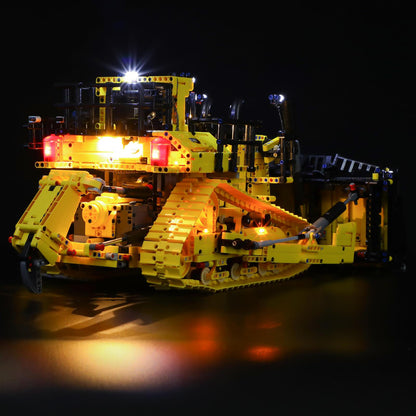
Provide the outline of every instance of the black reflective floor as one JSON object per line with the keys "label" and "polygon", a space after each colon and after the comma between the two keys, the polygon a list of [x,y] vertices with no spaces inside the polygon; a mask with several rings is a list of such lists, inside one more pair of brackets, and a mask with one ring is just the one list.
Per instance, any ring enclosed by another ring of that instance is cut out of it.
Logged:
{"label": "black reflective floor", "polygon": [[2,325],[0,344],[0,393],[4,408],[11,411],[26,410],[41,414],[45,411],[67,414],[84,410],[89,412],[122,414],[129,409],[148,414],[177,410],[193,414],[227,411],[233,414],[246,409],[263,415],[268,411],[283,414],[363,414],[410,415],[416,413],[415,355],[413,309],[410,276],[387,270],[328,267],[316,267],[299,278],[284,282],[215,294],[155,291],[143,285],[138,278],[95,282],[79,282],[49,279],[44,284],[44,294],[31,295],[10,276],[2,281],[0,288],[0,313]]}

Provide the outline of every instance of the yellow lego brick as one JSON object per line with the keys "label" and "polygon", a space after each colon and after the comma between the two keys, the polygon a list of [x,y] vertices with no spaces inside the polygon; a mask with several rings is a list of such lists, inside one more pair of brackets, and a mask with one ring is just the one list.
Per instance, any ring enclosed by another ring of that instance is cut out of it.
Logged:
{"label": "yellow lego brick", "polygon": [[240,272],[241,275],[246,275],[253,274],[257,272],[257,267],[251,266],[253,267],[241,267]]}
{"label": "yellow lego brick", "polygon": [[154,263],[156,260],[155,254],[156,252],[156,248],[152,247],[149,250],[149,243],[151,242],[147,242],[147,247],[143,247],[143,245],[140,249],[140,261],[144,263]]}
{"label": "yellow lego brick", "polygon": [[283,137],[277,137],[273,139],[265,143],[264,143],[262,147],[264,152],[266,152],[272,149],[274,148],[272,147],[279,145],[282,138]]}
{"label": "yellow lego brick", "polygon": [[183,247],[183,243],[180,241],[174,242],[176,241],[160,241],[159,245],[158,250],[163,250],[164,252],[176,254],[181,254]]}
{"label": "yellow lego brick", "polygon": [[268,202],[274,202],[276,201],[276,197],[271,195],[256,195],[256,197],[259,201],[260,200]]}
{"label": "yellow lego brick", "polygon": [[158,275],[157,270],[154,264],[155,263],[144,263],[140,258],[140,263],[139,263],[142,275],[145,276],[146,276],[146,280],[149,281],[148,276],[156,276]]}
{"label": "yellow lego brick", "polygon": [[336,233],[333,240],[335,242],[332,244],[339,246],[354,247],[356,239],[356,222],[347,222],[349,223],[339,224]]}
{"label": "yellow lego brick", "polygon": [[66,169],[75,167],[73,162],[65,162],[59,161],[51,162],[43,161],[39,161],[34,163],[36,168],[45,169]]}
{"label": "yellow lego brick", "polygon": [[279,177],[259,177],[255,176],[257,177],[250,178],[250,182],[254,184],[259,183],[272,183],[272,184],[281,182]]}
{"label": "yellow lego brick", "polygon": [[96,83],[120,83],[122,82],[124,77],[112,76],[106,76],[102,77],[97,77],[96,79]]}
{"label": "yellow lego brick", "polygon": [[160,233],[169,232],[174,232],[175,234],[182,235],[189,235],[189,233],[193,226],[194,222],[193,223],[193,224],[188,226],[179,224],[180,225],[173,224],[172,226],[168,223],[160,224],[160,223],[152,225],[152,232],[154,232],[160,235]]}
{"label": "yellow lego brick", "polygon": [[211,253],[215,253],[217,249],[218,243],[219,233],[213,234],[215,233],[204,233],[199,235],[194,238],[194,254],[201,255]]}
{"label": "yellow lego brick", "polygon": [[310,243],[303,240],[299,243],[280,243],[264,248],[268,261],[276,263],[317,263],[328,264],[349,263],[353,262],[354,255],[355,235],[355,223],[351,222],[338,225],[338,232],[333,245],[319,245],[312,239]]}
{"label": "yellow lego brick", "polygon": [[181,266],[181,260],[180,255],[166,252],[160,253],[162,252],[158,252],[156,258],[156,262],[160,262],[161,264],[162,269],[166,267],[170,267],[177,268]]}
{"label": "yellow lego brick", "polygon": [[85,257],[69,256],[62,256],[61,262],[65,264],[72,264],[88,266],[93,266],[113,268],[118,268],[118,263],[117,259],[112,260],[96,258]]}
{"label": "yellow lego brick", "polygon": [[257,262],[255,263],[261,262],[265,262],[267,261],[267,257],[265,256],[259,256],[247,255],[242,257],[242,260],[248,262]]}
{"label": "yellow lego brick", "polygon": [[[200,210],[204,208],[206,203],[206,195],[197,195],[193,196],[186,200],[185,198],[172,198],[164,204],[166,208],[171,210],[172,213],[176,213],[178,211],[189,211],[191,216],[195,211],[195,213],[200,212]],[[169,215],[169,213],[165,215]]]}

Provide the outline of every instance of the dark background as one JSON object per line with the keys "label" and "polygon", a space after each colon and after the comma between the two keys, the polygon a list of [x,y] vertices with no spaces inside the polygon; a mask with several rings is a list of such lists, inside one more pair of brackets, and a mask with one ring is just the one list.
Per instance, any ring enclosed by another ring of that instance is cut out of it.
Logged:
{"label": "dark background", "polygon": [[[34,195],[40,174],[32,165],[38,157],[23,147],[27,133],[22,127],[29,115],[53,114],[53,83],[63,81],[93,81],[98,75],[117,75],[127,68],[136,67],[144,74],[189,73],[197,79],[195,90],[213,97],[213,113],[221,116],[236,97],[246,99],[244,111],[248,118],[264,120],[265,133],[271,136],[278,131],[277,115],[269,105],[267,97],[270,93],[284,93],[291,103],[296,134],[305,153],[339,155],[400,171],[401,186],[410,260],[415,253],[412,244],[414,129],[414,55],[415,31],[413,8],[379,2],[371,7],[364,2],[330,5],[302,5],[295,2],[249,3],[199,4],[164,7],[148,1],[143,7],[127,1],[88,1],[56,6],[51,4],[5,9],[0,33],[2,40],[2,134],[4,174],[3,203],[7,212],[2,241],[7,264],[15,264],[16,257],[6,241],[20,216]],[[394,409],[396,397],[410,414],[410,397],[407,393],[414,379],[414,341],[411,272],[392,283],[389,275],[381,275],[382,289],[377,277],[372,276],[367,283],[365,273],[354,277],[347,272],[345,283],[368,285],[363,297],[367,322],[359,329],[364,333],[372,326],[370,355],[377,351],[377,345],[388,346],[389,353],[357,364],[354,358],[332,361],[319,356],[284,361],[280,366],[281,379],[277,387],[271,382],[265,390],[268,404],[273,408],[273,396],[279,386],[286,395],[287,409],[293,402],[298,410],[309,401],[324,404],[329,414],[342,413],[339,402],[350,403],[350,408],[357,412],[346,391],[358,382],[353,394],[367,397],[365,410],[384,411],[375,401],[390,392],[388,415]],[[229,409],[241,409],[245,402],[238,399],[238,391],[250,394],[244,380],[259,381],[264,375],[273,380],[273,372],[253,366],[215,369],[207,388],[221,388],[221,396],[228,400],[227,390],[237,393],[229,403]],[[29,314],[34,302],[16,288],[5,290],[7,300],[1,310],[3,323],[21,309],[11,302],[10,293],[18,298],[26,315],[20,315],[15,327],[6,329],[6,337],[24,339],[31,326],[18,321]],[[92,411],[96,402],[111,403],[114,407],[125,398],[127,403],[140,407],[140,400],[147,400],[144,394],[115,393],[114,400],[98,392],[89,392],[93,396],[82,396],[82,404]],[[221,312],[236,325],[232,313],[251,314],[245,309],[260,292],[254,291],[245,294],[235,310],[227,307],[231,295],[221,295],[208,303],[208,314],[223,301]],[[158,298],[152,294],[149,299],[156,310],[163,301],[166,315],[179,304],[186,305],[186,296]],[[73,296],[73,302],[79,302],[77,291],[65,296],[65,289],[52,287],[52,299],[59,291],[59,303],[46,297],[37,303],[57,308]],[[67,399],[75,409],[77,392],[58,391],[54,404]],[[298,312],[301,324],[293,331],[315,328],[317,321],[304,321],[309,311]],[[196,384],[190,391],[192,408],[197,412],[203,408],[197,399],[200,390]],[[326,322],[335,327],[350,315],[330,319],[333,309],[325,309]],[[327,276],[311,285],[322,295],[321,285],[332,279]],[[170,405],[186,406],[182,396],[170,398]],[[34,402],[39,406],[49,398],[45,390]],[[192,303],[200,303],[194,297],[181,323],[192,314]],[[252,401],[253,408],[261,402],[262,392],[260,386],[255,390],[260,401]],[[163,407],[156,392],[149,402]],[[324,300],[340,295],[336,290],[324,294]],[[17,396],[7,397],[12,407],[19,401]],[[290,301],[283,313],[292,314]],[[318,311],[321,303],[319,296],[314,304]],[[211,401],[206,389],[203,393],[204,400]],[[287,290],[299,290],[295,282]],[[339,385],[331,385],[331,378],[339,381]],[[385,320],[379,321],[379,307]],[[349,301],[356,298],[353,290]],[[262,296],[270,290],[263,288]]]}

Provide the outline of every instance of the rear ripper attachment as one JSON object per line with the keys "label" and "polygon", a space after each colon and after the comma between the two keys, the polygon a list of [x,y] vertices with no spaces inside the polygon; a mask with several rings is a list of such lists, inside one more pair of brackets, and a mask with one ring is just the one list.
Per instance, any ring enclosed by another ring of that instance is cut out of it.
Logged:
{"label": "rear ripper attachment", "polygon": [[188,77],[166,76],[131,76],[98,77],[94,84],[64,84],[64,101],[57,105],[61,112],[56,118],[29,117],[30,148],[44,153],[35,166],[47,172],[39,182],[39,190],[17,224],[11,241],[19,256],[22,281],[31,292],[41,293],[43,277],[95,278],[131,274],[144,277],[148,283],[157,287],[216,291],[291,278],[308,269],[310,265],[351,263],[356,261],[386,263],[399,253],[392,232],[395,176],[390,170],[340,157],[301,155],[299,141],[293,139],[287,120],[284,96],[272,95],[271,105],[277,107],[282,128],[278,136],[270,139],[259,133],[261,122],[243,120],[239,117],[241,101],[231,106],[229,114],[221,118],[212,117],[209,97],[193,92],[194,80]]}

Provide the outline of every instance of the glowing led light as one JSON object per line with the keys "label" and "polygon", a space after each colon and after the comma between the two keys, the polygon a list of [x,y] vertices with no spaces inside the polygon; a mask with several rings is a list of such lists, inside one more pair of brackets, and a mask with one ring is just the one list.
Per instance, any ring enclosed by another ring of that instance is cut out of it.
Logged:
{"label": "glowing led light", "polygon": [[206,233],[204,234],[209,233],[209,231],[206,227],[203,231],[203,233]]}
{"label": "glowing led light", "polygon": [[280,104],[284,102],[285,100],[285,96],[282,94],[270,94],[269,97],[268,97],[271,102],[272,103],[276,103]]}
{"label": "glowing led light", "polygon": [[142,143],[134,142],[129,142],[123,149],[120,155],[121,158],[133,158],[133,157],[137,158],[143,156],[143,145]]}
{"label": "glowing led light", "polygon": [[44,157],[50,157],[52,154],[52,149],[50,144],[46,144],[45,146],[44,144]]}
{"label": "glowing led light", "polygon": [[48,136],[43,139],[43,152],[44,160],[47,161],[55,161],[59,160],[60,154],[61,137],[60,137],[53,134],[49,136]]}
{"label": "glowing led light", "polygon": [[258,235],[262,235],[267,234],[267,230],[263,227],[260,227],[259,229],[258,227],[256,231]]}
{"label": "glowing led light", "polygon": [[134,83],[138,81],[139,76],[138,72],[134,71],[127,71],[124,76],[124,82],[129,83]]}
{"label": "glowing led light", "polygon": [[171,145],[169,140],[159,137],[156,138],[151,141],[151,165],[158,166],[167,166],[168,164],[169,157]]}
{"label": "glowing led light", "polygon": [[152,151],[152,156],[151,156],[153,160],[159,160],[160,157],[160,153],[159,149],[155,148]]}
{"label": "glowing led light", "polygon": [[123,149],[122,139],[121,137],[105,136],[100,136],[98,137],[97,146],[97,150],[100,152],[104,152],[113,153],[114,156],[119,154]]}

